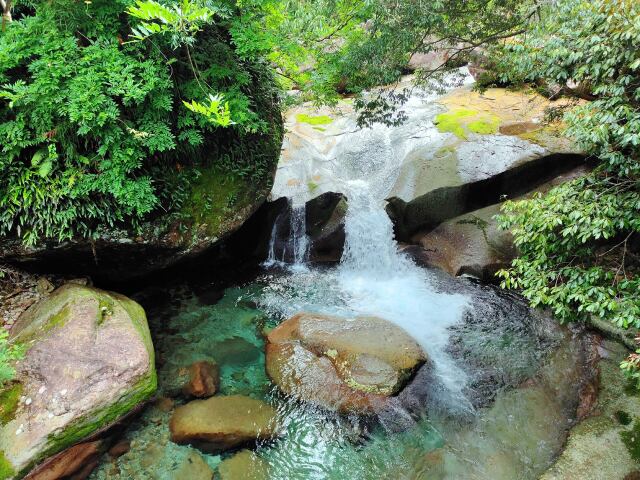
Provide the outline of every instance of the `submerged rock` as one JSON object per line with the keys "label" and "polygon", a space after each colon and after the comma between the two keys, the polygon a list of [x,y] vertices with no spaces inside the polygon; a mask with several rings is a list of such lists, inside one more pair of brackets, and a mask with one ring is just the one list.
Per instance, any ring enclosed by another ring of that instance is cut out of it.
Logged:
{"label": "submerged rock", "polygon": [[287,320],[268,334],[266,349],[266,367],[268,375],[283,392],[329,409],[342,412],[373,413],[384,408],[389,397],[399,392],[416,369],[426,361],[426,355],[420,346],[402,329],[387,321],[376,317],[358,317],[351,319],[315,314],[301,313]]}
{"label": "submerged rock", "polygon": [[0,430],[0,454],[6,464],[3,468],[12,472],[5,478],[19,477],[46,458],[69,447],[117,421],[149,397],[157,389],[153,347],[144,310],[135,302],[121,295],[75,284],[66,284],[54,292],[46,299],[34,305],[21,315],[10,333],[10,341],[26,345],[26,357],[17,364],[17,388],[21,390],[20,401],[2,419]]}
{"label": "submerged rock", "polygon": [[571,429],[565,448],[553,466],[542,476],[540,480],[590,480],[631,478],[638,471],[640,435],[640,396],[634,384],[630,384],[619,367],[619,363],[627,356],[628,350],[621,345],[611,341],[605,341],[598,347],[602,357],[598,363],[600,374],[600,385],[597,401],[597,408],[593,414]]}
{"label": "submerged rock", "polygon": [[269,480],[269,464],[263,460],[254,453],[248,450],[242,450],[231,457],[223,461],[218,467],[218,471],[221,480]]}
{"label": "submerged rock", "polygon": [[65,478],[71,478],[74,480],[84,480],[89,476],[98,464],[100,456],[103,452],[103,442],[99,441],[83,443],[70,448],[56,456],[26,477],[26,480],[55,480]]}
{"label": "submerged rock", "polygon": [[215,362],[199,361],[191,365],[188,372],[189,376],[189,381],[183,386],[183,391],[186,395],[200,398],[213,396],[219,389],[219,367]]}
{"label": "submerged rock", "polygon": [[213,397],[206,400],[196,400],[177,408],[171,418],[170,424],[171,440],[179,444],[192,444],[205,451],[215,452],[230,449],[260,440],[269,440],[277,435],[276,412],[271,406],[262,401],[239,395]]}

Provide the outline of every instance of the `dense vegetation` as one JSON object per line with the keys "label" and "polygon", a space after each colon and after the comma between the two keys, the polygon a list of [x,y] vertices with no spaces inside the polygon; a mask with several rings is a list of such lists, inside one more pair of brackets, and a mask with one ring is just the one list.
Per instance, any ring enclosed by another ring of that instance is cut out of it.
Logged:
{"label": "dense vegetation", "polygon": [[[91,236],[99,226],[135,225],[155,212],[178,208],[197,169],[186,168],[213,162],[224,163],[233,173],[261,175],[267,167],[264,154],[246,149],[255,135],[272,134],[270,112],[276,111],[270,73],[261,58],[233,36],[237,23],[255,7],[248,1],[241,9],[229,4],[195,6],[190,2],[170,2],[167,8],[153,2],[97,0],[92,2],[26,0],[15,3],[11,22],[5,22],[0,42],[0,235],[16,235],[29,245],[45,238],[62,240],[78,235]],[[235,152],[239,145],[246,148],[241,153]]]}
{"label": "dense vegetation", "polygon": [[[539,195],[529,200],[506,203],[501,221],[503,226],[513,231],[520,255],[511,268],[501,273],[504,287],[521,289],[534,306],[549,306],[560,320],[587,320],[592,316],[608,320],[623,328],[640,328],[640,279],[639,275],[640,203],[640,4],[632,0],[563,0],[543,12],[542,18],[525,35],[514,38],[496,52],[497,69],[503,82],[532,82],[547,95],[566,95],[583,100],[565,112],[551,112],[556,115],[564,113],[567,134],[577,141],[584,150],[599,162],[597,168],[587,177],[565,184],[544,195]],[[640,356],[634,354],[622,367],[639,380]]]}

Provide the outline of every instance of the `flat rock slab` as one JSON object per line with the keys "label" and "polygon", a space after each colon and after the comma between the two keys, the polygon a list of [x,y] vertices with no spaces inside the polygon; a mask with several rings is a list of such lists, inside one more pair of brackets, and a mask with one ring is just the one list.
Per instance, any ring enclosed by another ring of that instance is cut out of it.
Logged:
{"label": "flat rock slab", "polygon": [[389,397],[399,392],[416,369],[427,361],[426,355],[418,343],[403,330],[392,323],[380,318],[360,316],[352,319],[307,313],[301,313],[285,321],[268,335],[266,350],[266,363],[267,373],[274,382],[285,393],[332,410],[367,414],[378,411],[387,405]]}
{"label": "flat rock slab", "polygon": [[[17,377],[19,383],[11,385],[0,398],[0,402],[4,402],[0,434],[0,459],[4,458],[7,469],[20,476],[46,458],[59,452],[118,420],[148,398],[155,391],[157,383],[154,362],[154,352],[144,310],[135,302],[121,295],[75,284],[66,284],[52,293],[49,297],[31,307],[19,317],[10,334],[10,341],[23,344],[27,349],[26,357],[17,364]],[[20,399],[16,402],[12,401],[11,391]]]}
{"label": "flat rock slab", "polygon": [[206,400],[196,400],[176,409],[170,421],[171,440],[176,443],[183,444],[191,444],[205,451],[212,452],[230,449],[260,440],[268,440],[274,438],[277,434],[276,410],[265,402],[248,397],[239,395],[213,397]]}

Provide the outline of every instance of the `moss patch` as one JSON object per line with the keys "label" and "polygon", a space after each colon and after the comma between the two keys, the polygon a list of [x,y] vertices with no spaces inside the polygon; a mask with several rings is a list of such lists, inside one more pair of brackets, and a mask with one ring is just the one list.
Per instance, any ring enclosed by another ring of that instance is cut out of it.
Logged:
{"label": "moss patch", "polygon": [[12,465],[6,458],[3,451],[0,449],[0,480],[6,480],[13,477],[16,473]]}
{"label": "moss patch", "polygon": [[197,226],[203,225],[208,235],[217,236],[223,231],[225,222],[234,216],[234,212],[250,204],[254,196],[255,190],[249,181],[236,174],[217,168],[211,168],[203,171],[199,178],[194,182],[190,196],[181,210],[182,217],[189,221],[194,221]]}
{"label": "moss patch", "polygon": [[463,124],[463,119],[467,119],[470,117],[474,117],[479,113],[477,110],[465,109],[457,109],[450,112],[439,114],[435,117],[435,123],[439,131],[443,133],[452,133],[460,138],[466,139],[466,133]]}
{"label": "moss patch", "polygon": [[485,115],[480,118],[476,120],[472,121],[467,124],[467,128],[472,132],[478,134],[496,134],[499,128],[500,122],[499,118],[497,116],[489,115]]}
{"label": "moss patch", "polygon": [[494,134],[498,132],[500,124],[500,120],[498,116],[490,113],[485,113],[471,109],[459,108],[448,112],[440,114],[435,117],[435,123],[439,131],[445,133],[452,133],[462,139],[467,139],[468,133],[485,134]]}
{"label": "moss patch", "polygon": [[314,116],[306,114],[296,114],[296,121],[299,123],[305,123],[316,126],[321,125],[327,125],[333,122],[332,118],[326,115],[320,115]]}
{"label": "moss patch", "polygon": [[4,425],[13,419],[19,403],[19,400],[23,390],[23,386],[19,383],[17,383],[4,387],[0,392],[0,425]]}
{"label": "moss patch", "polygon": [[630,454],[633,459],[640,462],[640,421],[636,421],[631,429],[620,433],[622,440]]}

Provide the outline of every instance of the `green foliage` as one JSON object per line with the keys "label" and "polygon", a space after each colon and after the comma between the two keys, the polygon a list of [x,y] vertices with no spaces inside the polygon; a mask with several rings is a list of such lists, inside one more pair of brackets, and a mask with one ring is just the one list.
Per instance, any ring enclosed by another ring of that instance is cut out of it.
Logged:
{"label": "green foliage", "polygon": [[136,40],[143,40],[155,34],[169,34],[171,45],[175,48],[183,44],[194,44],[196,34],[201,30],[202,26],[212,21],[215,14],[220,12],[207,6],[199,5],[190,0],[185,0],[173,5],[164,5],[152,0],[136,0],[135,6],[130,6],[127,10],[127,14],[142,21],[137,27],[133,27],[131,37]]}
{"label": "green foliage", "polygon": [[8,333],[4,328],[0,328],[0,389],[8,382],[14,379],[16,373],[12,363],[22,358],[24,354],[24,348],[19,345],[12,345],[8,344]]}
{"label": "green foliage", "polygon": [[621,410],[619,410],[614,413],[617,421],[622,425],[626,426],[630,424],[631,424],[632,420],[630,415],[626,412]]}
{"label": "green foliage", "polygon": [[[274,122],[264,113],[275,110],[273,93],[258,86],[273,83],[261,58],[240,58],[228,31],[244,14],[225,2],[174,0],[160,2],[127,0],[82,2],[62,0],[53,2],[35,1],[19,3],[13,13],[14,19],[0,35],[0,235],[19,236],[28,245],[43,239],[65,240],[78,236],[93,236],[100,227],[126,226],[135,228],[158,211],[178,208],[187,195],[192,174],[185,173],[214,160],[232,170],[261,176],[267,169],[262,154],[246,155],[237,165],[224,161],[236,144],[256,143],[255,135],[274,135]],[[166,188],[177,187],[176,196]]]}
{"label": "green foliage", "polygon": [[228,101],[223,103],[223,97],[219,95],[216,96],[209,94],[209,105],[202,104],[193,100],[190,102],[183,101],[184,105],[192,112],[202,115],[212,124],[225,127],[233,124],[234,123],[231,118]]}
{"label": "green foliage", "polygon": [[[622,327],[640,327],[640,286],[638,248],[640,228],[640,4],[634,0],[563,0],[543,11],[543,19],[527,34],[512,40],[497,51],[496,62],[502,81],[531,82],[588,99],[565,112],[566,132],[593,158],[599,159],[599,167],[585,178],[571,182],[528,200],[506,203],[500,221],[503,227],[512,230],[520,253],[510,269],[500,272],[503,287],[521,289],[534,306],[549,306],[561,320],[577,320],[592,315],[607,319]],[[640,356],[633,355],[621,365],[632,378],[639,379]]]}
{"label": "green foliage", "polygon": [[534,11],[534,1],[499,0],[495,1],[477,0],[456,1],[440,0],[427,2],[372,0],[323,0],[311,1],[285,0],[273,3],[264,21],[267,28],[263,43],[271,45],[270,61],[278,65],[284,87],[301,89],[301,99],[331,104],[342,94],[355,94],[354,106],[360,111],[359,124],[369,125],[375,122],[394,124],[402,122],[405,117],[399,106],[408,98],[408,89],[373,89],[378,86],[396,84],[407,70],[408,63],[413,54],[427,54],[437,51],[449,50],[448,59],[442,63],[418,69],[415,81],[420,85],[437,90],[442,88],[441,80],[448,74],[448,83],[458,83],[463,76],[453,75],[454,69],[469,59],[475,47],[513,35]]}

